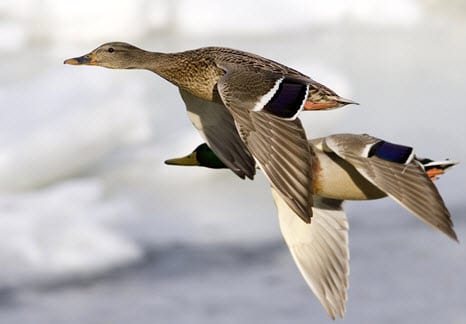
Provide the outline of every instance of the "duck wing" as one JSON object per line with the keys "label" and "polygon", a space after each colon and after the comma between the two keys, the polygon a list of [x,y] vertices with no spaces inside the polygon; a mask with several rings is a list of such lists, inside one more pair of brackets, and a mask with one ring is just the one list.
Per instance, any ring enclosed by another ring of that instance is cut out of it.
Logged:
{"label": "duck wing", "polygon": [[281,232],[296,264],[307,283],[333,320],[337,316],[343,318],[346,304],[349,272],[348,224],[345,213],[341,206],[343,201],[321,198],[315,195],[314,200],[312,223],[308,224],[301,221],[277,192],[272,187],[272,192],[278,212]]}
{"label": "duck wing", "polygon": [[206,101],[195,96],[180,88],[180,94],[187,108],[189,118],[193,124],[200,133],[209,146],[224,164],[240,177],[244,179],[246,177],[253,179],[256,171],[254,159],[240,137],[237,130],[232,116],[225,106],[219,103]]}
{"label": "duck wing", "polygon": [[457,240],[449,212],[437,189],[413,154],[412,148],[386,142],[380,139],[365,134],[361,135],[347,134],[337,134],[325,138],[324,143],[326,147],[351,164],[369,181],[387,194],[420,219],[436,228],[451,238]]}
{"label": "duck wing", "polygon": [[301,123],[296,116],[302,108],[306,99],[309,85],[302,81],[287,78],[280,74],[264,70],[257,70],[233,64],[224,64],[219,66],[226,71],[225,75],[218,80],[217,87],[220,98],[231,113],[236,124],[239,134],[272,185],[297,215],[309,223],[312,215],[312,152],[307,142],[306,135]]}

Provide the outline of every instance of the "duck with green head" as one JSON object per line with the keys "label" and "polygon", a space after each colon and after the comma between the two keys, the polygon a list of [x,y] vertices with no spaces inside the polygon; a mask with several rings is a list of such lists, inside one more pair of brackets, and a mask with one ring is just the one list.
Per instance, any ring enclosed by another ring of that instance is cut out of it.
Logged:
{"label": "duck with green head", "polygon": [[190,154],[183,157],[166,160],[165,163],[169,165],[190,166],[200,166],[209,168],[214,169],[229,169],[218,157],[210,148],[205,142],[194,149]]}
{"label": "duck with green head", "polygon": [[[452,239],[457,240],[449,212],[432,180],[457,163],[448,160],[440,161],[416,158],[411,147],[390,143],[368,135],[338,134],[322,138],[309,140],[309,147],[315,158],[313,162],[314,174],[313,190],[314,194],[313,218],[310,224],[302,222],[272,186],[272,193],[278,212],[281,232],[300,271],[311,289],[332,318],[344,315],[347,296],[349,270],[348,225],[345,213],[342,207],[343,200],[364,200],[377,199],[389,196],[417,217],[444,233]],[[164,163],[172,165],[192,165],[218,169],[226,167],[205,142],[199,146],[190,154],[181,158],[169,159]]]}
{"label": "duck with green head", "polygon": [[303,110],[316,110],[337,108],[354,102],[341,97],[328,88],[305,75],[284,65],[257,55],[238,50],[221,47],[208,47],[176,53],[163,53],[146,51],[129,44],[120,42],[111,42],[100,46],[86,55],[65,60],[65,64],[100,66],[115,69],[146,69],[157,74],[178,87],[187,108],[190,119],[214,152],[223,163],[240,177],[254,178],[256,163],[260,166],[271,184],[298,216],[306,222],[310,222],[312,214],[312,197],[311,184],[313,180],[312,152],[308,149],[305,132],[297,116]]}

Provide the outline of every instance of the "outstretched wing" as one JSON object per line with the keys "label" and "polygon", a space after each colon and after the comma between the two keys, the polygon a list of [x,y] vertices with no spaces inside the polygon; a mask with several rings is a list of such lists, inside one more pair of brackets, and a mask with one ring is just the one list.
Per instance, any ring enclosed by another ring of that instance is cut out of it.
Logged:
{"label": "outstretched wing", "polygon": [[348,225],[345,213],[341,207],[342,201],[337,200],[314,197],[313,218],[310,224],[303,223],[289,207],[277,192],[272,188],[272,193],[277,207],[281,231],[295,262],[310,288],[333,319],[337,316],[343,317],[346,305],[349,271]]}
{"label": "outstretched wing", "polygon": [[445,205],[443,200],[435,186],[423,169],[419,162],[412,158],[413,154],[411,148],[386,142],[368,135],[339,134],[330,136],[325,139],[325,146],[355,167],[365,178],[387,194],[420,219],[436,228],[453,239],[457,240],[449,212]]}
{"label": "outstretched wing", "polygon": [[252,69],[244,69],[239,65],[228,64],[220,67],[227,72],[218,82],[217,87],[222,101],[232,114],[241,137],[272,185],[298,216],[302,218],[305,222],[309,222],[312,215],[312,152],[307,142],[306,135],[301,123],[296,117],[303,105],[307,96],[308,85],[297,80],[290,80],[278,74],[266,71],[256,71]]}
{"label": "outstretched wing", "polygon": [[225,106],[219,103],[211,102],[206,101],[192,95],[184,90],[180,89],[180,94],[186,105],[189,117],[191,121],[201,134],[204,139],[222,162],[240,177],[243,178],[247,177],[253,179],[256,170],[254,159],[240,137],[236,128],[235,123],[230,113]]}

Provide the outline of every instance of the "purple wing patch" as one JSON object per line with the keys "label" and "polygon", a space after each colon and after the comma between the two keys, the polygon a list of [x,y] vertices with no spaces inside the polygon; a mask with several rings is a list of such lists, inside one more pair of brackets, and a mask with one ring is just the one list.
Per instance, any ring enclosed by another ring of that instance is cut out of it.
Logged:
{"label": "purple wing patch", "polygon": [[291,118],[295,117],[300,110],[307,96],[308,89],[308,85],[291,81],[291,80],[284,79],[280,84],[278,89],[275,93],[271,100],[265,105],[263,109],[268,112],[278,117],[285,118]]}
{"label": "purple wing patch", "polygon": [[412,157],[413,148],[401,145],[389,143],[390,142],[380,141],[372,146],[368,153],[368,157],[375,156],[387,161],[403,164],[407,164],[411,161]]}

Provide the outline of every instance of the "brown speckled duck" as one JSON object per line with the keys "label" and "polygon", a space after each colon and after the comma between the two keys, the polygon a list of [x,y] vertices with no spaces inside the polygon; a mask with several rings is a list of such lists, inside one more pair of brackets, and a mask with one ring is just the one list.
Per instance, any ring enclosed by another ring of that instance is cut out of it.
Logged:
{"label": "brown speckled duck", "polygon": [[254,178],[256,162],[263,171],[273,187],[296,214],[308,224],[311,220],[313,203],[311,185],[313,181],[312,162],[312,152],[309,148],[304,130],[297,116],[303,110],[314,110],[338,108],[354,102],[341,97],[328,88],[297,71],[274,61],[247,52],[221,47],[209,47],[177,53],[160,53],[146,51],[126,43],[113,42],[104,44],[84,56],[68,59],[64,63],[74,65],[92,65],[118,69],[144,69],[152,71],[177,86],[186,105],[190,119],[212,149],[223,162],[240,177]]}

